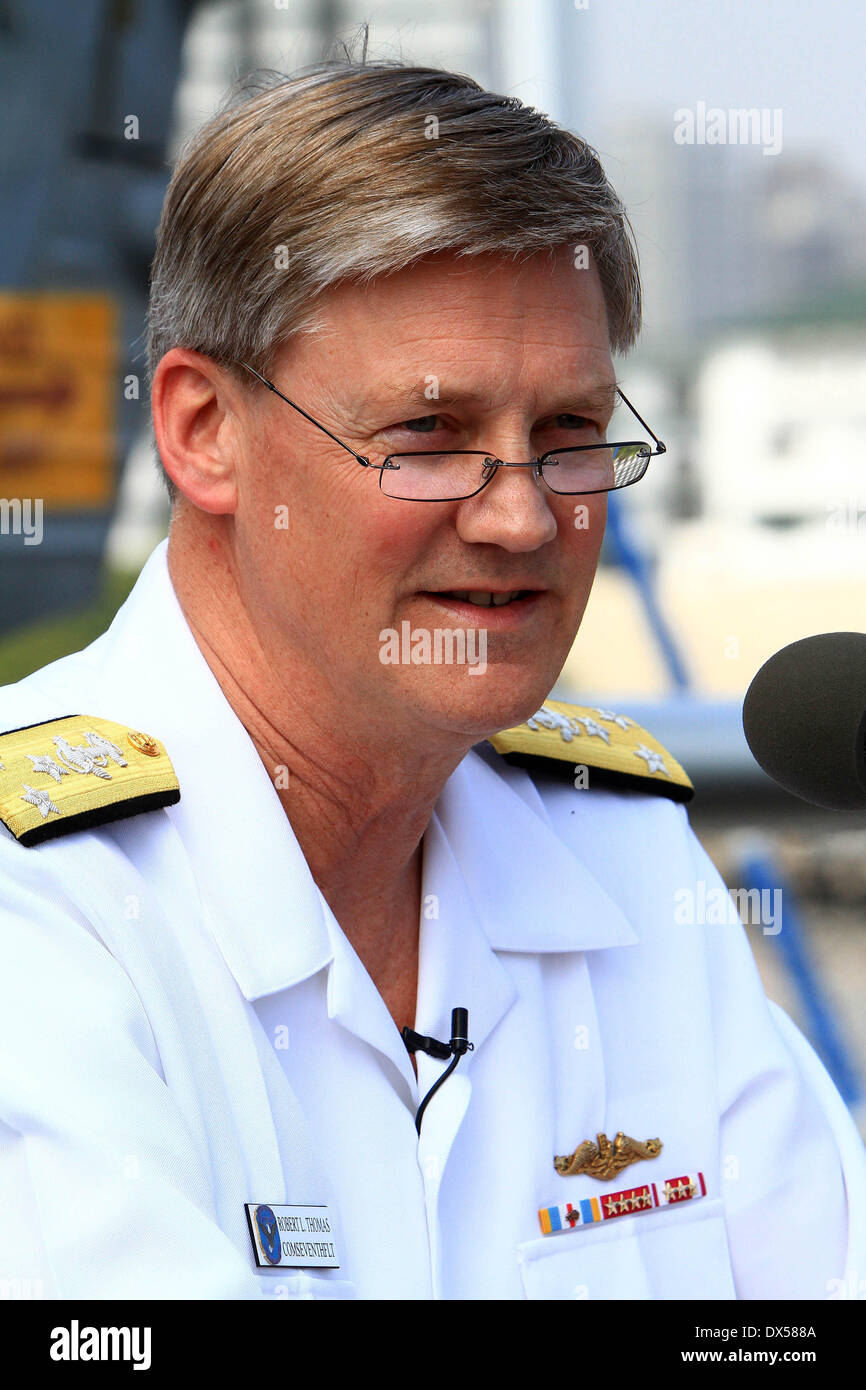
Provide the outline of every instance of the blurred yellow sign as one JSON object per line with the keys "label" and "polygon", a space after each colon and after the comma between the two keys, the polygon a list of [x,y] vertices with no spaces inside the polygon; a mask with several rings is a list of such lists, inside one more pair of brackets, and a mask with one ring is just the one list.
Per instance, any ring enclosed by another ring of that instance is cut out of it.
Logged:
{"label": "blurred yellow sign", "polygon": [[0,493],[2,497],[42,498],[46,507],[97,508],[109,504],[115,484],[115,405],[118,390],[117,305],[107,293],[20,292],[0,290]]}

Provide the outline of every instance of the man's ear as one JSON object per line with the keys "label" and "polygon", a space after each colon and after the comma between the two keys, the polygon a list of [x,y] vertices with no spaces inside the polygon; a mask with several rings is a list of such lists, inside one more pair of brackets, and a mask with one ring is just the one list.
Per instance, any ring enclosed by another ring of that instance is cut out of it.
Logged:
{"label": "man's ear", "polygon": [[173,348],[162,357],[154,372],[151,399],[155,439],[164,468],[180,492],[194,506],[211,514],[232,514],[237,508],[238,417],[235,408],[240,398],[240,389],[228,373],[204,354],[181,348]]}

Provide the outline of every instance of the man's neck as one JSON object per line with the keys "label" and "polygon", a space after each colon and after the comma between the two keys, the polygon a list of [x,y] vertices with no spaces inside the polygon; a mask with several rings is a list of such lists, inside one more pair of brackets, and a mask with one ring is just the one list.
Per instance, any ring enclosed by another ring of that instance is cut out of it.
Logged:
{"label": "man's neck", "polygon": [[[423,754],[392,739],[380,727],[349,725],[344,708],[329,708],[332,692],[326,680],[282,654],[277,658],[264,650],[227,567],[210,564],[208,550],[169,546],[169,567],[172,583],[194,637],[230,705],[249,734],[269,774],[314,879],[343,930],[388,1005],[398,1027],[414,1024],[422,865],[422,839],[438,795],[464,750]],[[290,680],[278,678],[288,670]]]}

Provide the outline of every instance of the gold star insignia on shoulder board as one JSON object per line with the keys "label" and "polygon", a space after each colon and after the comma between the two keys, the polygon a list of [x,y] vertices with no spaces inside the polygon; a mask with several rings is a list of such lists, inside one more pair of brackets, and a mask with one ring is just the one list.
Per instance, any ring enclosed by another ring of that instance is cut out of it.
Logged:
{"label": "gold star insignia on shoulder board", "polygon": [[501,731],[488,739],[493,748],[511,762],[536,772],[541,766],[571,779],[576,766],[588,768],[586,785],[639,790],[685,802],[694,796],[694,786],[682,766],[649,732],[627,716],[600,707],[584,707],[550,699],[523,724]]}
{"label": "gold star insignia on shoulder board", "polygon": [[29,846],[54,837],[174,804],[180,799],[179,784],[165,747],[156,739],[109,720],[75,714],[0,734],[0,820],[22,845]]}

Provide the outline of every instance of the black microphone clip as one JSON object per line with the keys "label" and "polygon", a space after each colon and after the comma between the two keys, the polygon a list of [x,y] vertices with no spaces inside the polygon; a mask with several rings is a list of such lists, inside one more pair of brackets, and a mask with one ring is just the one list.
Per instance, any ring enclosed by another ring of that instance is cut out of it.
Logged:
{"label": "black microphone clip", "polygon": [[469,1050],[474,1050],[474,1044],[468,1041],[468,1010],[464,1008],[456,1008],[452,1010],[451,1039],[448,1044],[434,1038],[420,1034],[405,1025],[401,1033],[405,1045],[410,1054],[420,1050],[443,1061],[453,1056],[462,1056]]}

